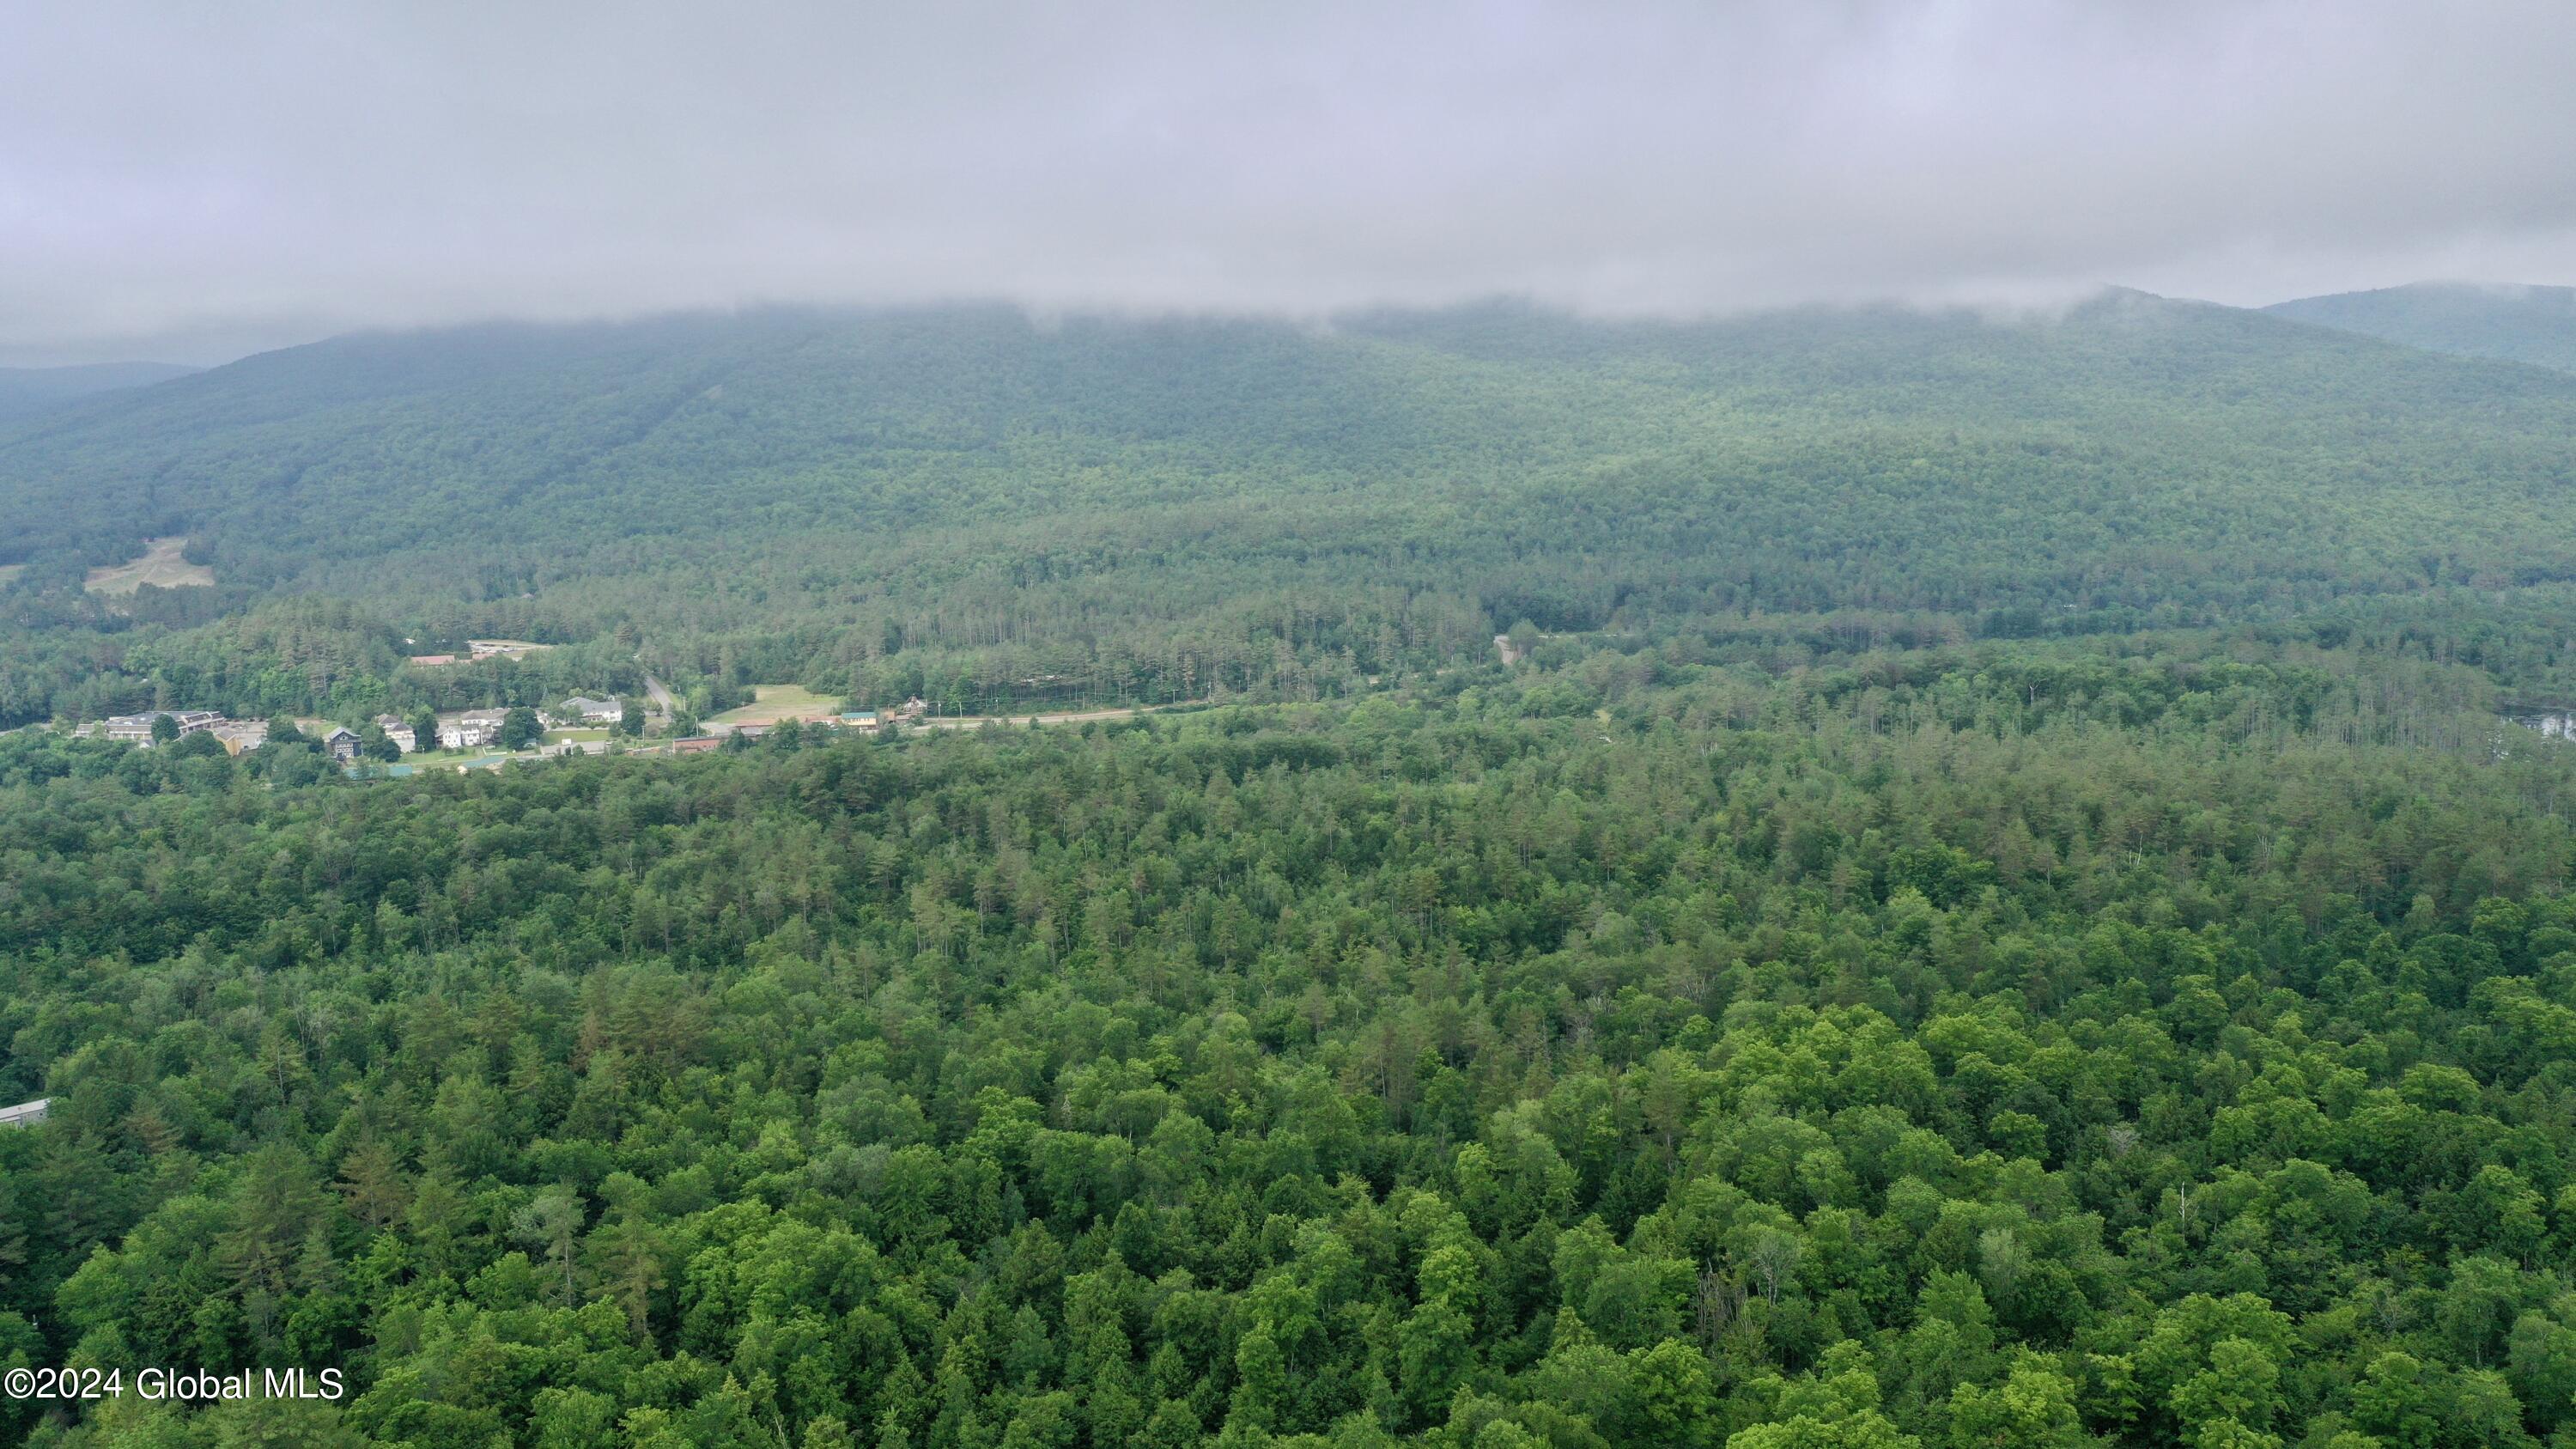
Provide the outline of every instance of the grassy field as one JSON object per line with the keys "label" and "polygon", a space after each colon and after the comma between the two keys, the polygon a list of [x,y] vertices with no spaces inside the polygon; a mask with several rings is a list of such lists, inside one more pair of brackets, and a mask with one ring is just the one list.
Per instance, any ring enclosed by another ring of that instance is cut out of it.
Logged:
{"label": "grassy field", "polygon": [[755,702],[711,717],[704,724],[727,726],[775,724],[783,720],[834,717],[839,713],[839,701],[832,697],[815,693],[797,685],[755,685]]}
{"label": "grassy field", "polygon": [[186,562],[181,553],[187,539],[174,536],[146,540],[146,552],[139,558],[117,566],[90,569],[83,586],[90,592],[108,595],[129,595],[146,583],[162,587],[211,586],[216,581],[210,568]]}
{"label": "grassy field", "polygon": [[528,653],[552,648],[552,645],[519,640],[497,639],[468,639],[469,650],[479,650],[489,653],[497,653],[506,657],[521,657]]}

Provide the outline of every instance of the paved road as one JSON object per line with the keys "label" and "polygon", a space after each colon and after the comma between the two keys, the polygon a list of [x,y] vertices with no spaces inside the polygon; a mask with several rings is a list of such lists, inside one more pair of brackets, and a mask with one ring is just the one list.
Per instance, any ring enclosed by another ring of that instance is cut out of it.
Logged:
{"label": "paved road", "polygon": [[654,708],[667,718],[673,713],[676,705],[675,697],[661,681],[648,674],[643,678],[646,692]]}

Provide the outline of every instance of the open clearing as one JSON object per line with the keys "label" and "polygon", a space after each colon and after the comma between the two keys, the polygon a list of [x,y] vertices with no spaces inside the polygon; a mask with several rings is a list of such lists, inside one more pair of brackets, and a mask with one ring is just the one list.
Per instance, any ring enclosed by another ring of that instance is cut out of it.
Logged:
{"label": "open clearing", "polygon": [[1119,707],[1067,712],[1046,712],[993,716],[955,716],[929,717],[907,721],[905,728],[965,730],[979,729],[987,725],[1014,727],[1060,725],[1131,718],[1169,708],[1178,708],[1205,701],[1187,701],[1178,705]]}
{"label": "open clearing", "polygon": [[835,698],[815,693],[798,685],[757,685],[753,703],[712,716],[702,723],[707,726],[731,727],[774,724],[787,719],[816,719],[837,717],[840,712],[839,701]]}
{"label": "open clearing", "polygon": [[0,587],[4,587],[18,577],[27,566],[23,564],[0,565]]}
{"label": "open clearing", "polygon": [[187,541],[184,537],[174,536],[146,540],[146,551],[141,557],[117,566],[89,569],[84,586],[90,592],[106,595],[131,595],[146,583],[165,588],[213,586],[215,578],[209,567],[188,563],[181,555]]}
{"label": "open clearing", "polygon": [[[721,733],[745,725],[769,725],[788,719],[808,720],[836,718],[840,712],[837,701],[793,685],[773,686],[756,686],[756,702],[712,717],[701,723],[710,733]],[[1203,701],[1188,701],[1179,705],[1107,708],[1069,711],[1036,711],[1003,715],[933,716],[902,721],[903,729],[975,730],[990,725],[1010,727],[1073,724],[1129,718],[1165,708],[1183,707]]]}
{"label": "open clearing", "polygon": [[532,652],[548,649],[555,646],[528,641],[501,639],[471,639],[467,641],[471,658],[478,660],[489,657],[520,658]]}

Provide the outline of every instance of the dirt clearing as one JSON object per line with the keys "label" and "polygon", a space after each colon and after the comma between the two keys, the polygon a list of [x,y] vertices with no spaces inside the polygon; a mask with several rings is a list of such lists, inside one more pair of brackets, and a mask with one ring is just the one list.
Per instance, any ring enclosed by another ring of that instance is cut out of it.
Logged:
{"label": "dirt clearing", "polygon": [[209,567],[190,563],[181,555],[187,539],[176,536],[145,540],[146,553],[122,565],[90,569],[83,585],[87,591],[104,595],[131,595],[146,583],[165,588],[213,586],[216,578]]}

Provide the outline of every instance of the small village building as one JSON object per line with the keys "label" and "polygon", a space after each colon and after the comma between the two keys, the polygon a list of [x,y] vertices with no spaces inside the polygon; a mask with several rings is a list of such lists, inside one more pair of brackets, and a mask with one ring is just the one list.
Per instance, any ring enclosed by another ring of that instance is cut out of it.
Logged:
{"label": "small village building", "polygon": [[399,717],[391,714],[381,714],[373,721],[383,733],[406,753],[415,752],[418,748],[416,733],[410,725]]}
{"label": "small village building", "polygon": [[212,727],[211,732],[225,747],[229,754],[238,755],[246,751],[261,748],[266,744],[269,724],[263,720],[232,720],[228,719]]}
{"label": "small village building", "polygon": [[441,720],[439,726],[439,744],[445,748],[472,748],[491,744],[497,740],[506,711],[497,708],[463,712]]}
{"label": "small village building", "polygon": [[682,754],[691,754],[707,752],[718,748],[722,741],[721,736],[709,735],[680,737],[672,742],[675,752]]}
{"label": "small village building", "polygon": [[322,742],[325,749],[334,759],[344,763],[357,761],[360,748],[359,735],[343,726],[337,726],[325,735]]}
{"label": "small village building", "polygon": [[615,724],[623,720],[624,708],[620,700],[575,696],[563,701],[562,709],[574,721],[586,724]]}
{"label": "small village building", "polygon": [[49,1117],[50,1099],[44,1098],[0,1109],[0,1127],[21,1127],[43,1122]]}
{"label": "small village building", "polygon": [[441,653],[409,656],[408,661],[411,665],[422,667],[432,667],[453,665],[459,662],[456,655]]}

